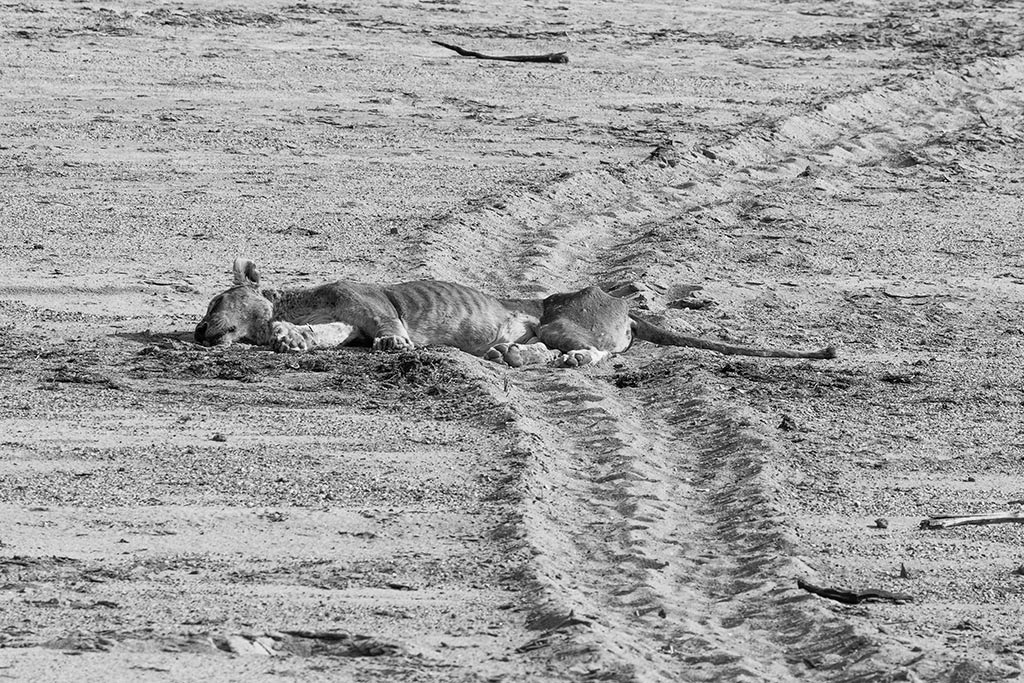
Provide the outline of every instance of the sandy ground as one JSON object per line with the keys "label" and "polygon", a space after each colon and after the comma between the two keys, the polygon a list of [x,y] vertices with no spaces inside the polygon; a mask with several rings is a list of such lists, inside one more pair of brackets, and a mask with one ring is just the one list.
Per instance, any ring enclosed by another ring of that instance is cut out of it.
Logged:
{"label": "sandy ground", "polygon": [[[1010,0],[642,3],[454,0],[385,3],[25,2],[0,5],[0,323],[0,605],[0,678],[21,681],[501,680],[734,681],[999,680],[1022,676],[1023,528],[1013,524],[921,530],[928,515],[1021,510],[1023,468],[1024,104],[1024,4]],[[190,333],[239,254],[254,259],[271,285],[299,285],[343,277],[383,283],[430,276],[524,297],[596,283],[619,291],[665,326],[738,342],[809,347],[839,343],[841,359],[818,362],[739,359],[641,344],[605,365],[580,371],[500,368],[448,349],[385,355],[354,348],[292,357],[254,348],[200,349]],[[842,604],[800,590],[798,578],[823,587],[908,593],[913,602]],[[568,65],[466,60],[431,43],[436,39],[499,55],[567,51]]]}

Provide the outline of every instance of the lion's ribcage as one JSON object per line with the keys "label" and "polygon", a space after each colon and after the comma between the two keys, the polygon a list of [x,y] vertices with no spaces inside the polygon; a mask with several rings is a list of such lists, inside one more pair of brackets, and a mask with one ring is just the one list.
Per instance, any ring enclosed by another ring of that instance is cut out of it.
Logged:
{"label": "lion's ribcage", "polygon": [[534,320],[527,316],[508,309],[498,300],[474,289],[453,283],[428,281],[419,281],[387,287],[386,291],[406,325],[411,339],[416,345],[442,345],[453,346],[472,354],[482,355],[496,343],[522,341],[533,335]]}

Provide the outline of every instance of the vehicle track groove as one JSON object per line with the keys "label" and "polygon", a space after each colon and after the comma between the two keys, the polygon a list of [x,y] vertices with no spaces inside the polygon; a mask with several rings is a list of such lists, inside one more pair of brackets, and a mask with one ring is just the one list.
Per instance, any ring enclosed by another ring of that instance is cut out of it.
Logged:
{"label": "vehicle track groove", "polygon": [[[814,573],[803,559],[778,501],[784,486],[772,454],[777,444],[753,428],[759,417],[741,415],[737,404],[711,398],[710,389],[672,379],[655,391],[617,391],[602,374],[527,370],[506,376],[507,396],[524,462],[521,530],[532,553],[528,574],[537,585],[533,608],[535,624],[545,615],[574,615],[538,637],[537,648],[547,647],[551,662],[571,662],[578,677],[628,680],[717,680],[726,671],[732,680],[789,680],[796,675],[820,681],[885,680],[897,662],[913,658],[900,644],[887,644],[796,588],[794,577]],[[927,78],[845,97],[769,129],[755,129],[704,154],[695,150],[682,154],[677,166],[665,168],[639,162],[616,173],[606,170],[577,172],[486,209],[432,225],[424,241],[445,247],[423,250],[419,269],[425,275],[482,283],[507,295],[532,295],[599,282],[639,279],[661,259],[673,266],[658,247],[659,231],[647,229],[701,208],[726,206],[745,194],[795,180],[811,165],[845,166],[884,163],[923,147],[932,136],[977,125],[1009,125],[1020,110],[1024,58],[985,59],[960,71],[939,71]]]}

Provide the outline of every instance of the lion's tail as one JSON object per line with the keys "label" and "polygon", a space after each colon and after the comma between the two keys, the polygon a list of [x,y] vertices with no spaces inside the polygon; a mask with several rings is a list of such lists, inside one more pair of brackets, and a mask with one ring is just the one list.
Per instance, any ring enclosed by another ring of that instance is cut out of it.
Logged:
{"label": "lion's tail", "polygon": [[696,337],[691,337],[666,330],[645,321],[631,314],[634,337],[660,345],[690,347],[714,351],[721,354],[765,357],[827,359],[836,357],[836,347],[830,346],[814,351],[805,351],[782,349],[758,348],[734,345]]}

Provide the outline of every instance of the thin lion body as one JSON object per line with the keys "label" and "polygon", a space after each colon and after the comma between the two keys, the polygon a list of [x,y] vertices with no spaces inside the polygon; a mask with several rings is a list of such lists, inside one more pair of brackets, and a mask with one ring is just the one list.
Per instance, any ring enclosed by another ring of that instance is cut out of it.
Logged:
{"label": "thin lion body", "polygon": [[628,349],[636,338],[658,344],[701,348],[725,354],[799,358],[833,358],[836,352],[832,347],[811,351],[745,347],[679,334],[656,326],[631,314],[626,300],[614,298],[594,286],[573,292],[553,294],[543,299],[500,299],[457,283],[422,280],[386,286],[340,281],[303,289],[285,290],[261,289],[259,274],[251,261],[237,258],[233,266],[234,286],[213,298],[195,332],[195,341],[208,346],[229,344],[237,340],[270,347],[283,353],[364,343],[380,350],[398,350],[430,345],[452,346],[466,352],[515,367],[530,363],[552,362],[570,367],[592,364]]}

